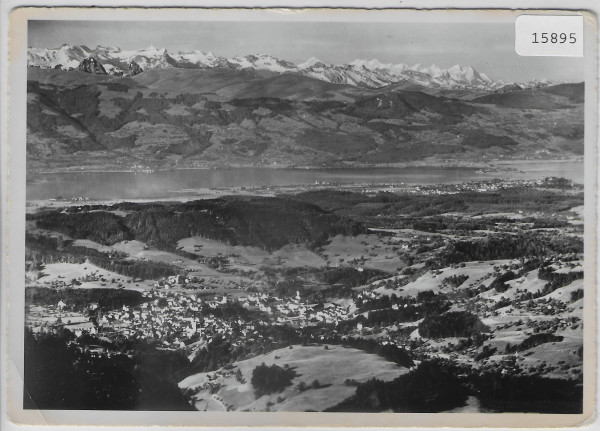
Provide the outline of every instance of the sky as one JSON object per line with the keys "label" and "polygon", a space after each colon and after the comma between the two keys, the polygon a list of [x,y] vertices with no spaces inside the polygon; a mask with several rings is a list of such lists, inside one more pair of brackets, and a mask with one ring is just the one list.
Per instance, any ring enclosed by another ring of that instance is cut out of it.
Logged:
{"label": "sky", "polygon": [[514,26],[513,22],[493,23],[396,22],[240,22],[206,21],[29,21],[28,34],[28,46],[40,48],[54,48],[66,43],[70,45],[82,44],[92,48],[98,45],[119,47],[125,50],[145,48],[149,46],[175,51],[202,50],[226,57],[253,54],[268,54],[298,64],[313,56],[327,63],[348,63],[356,59],[377,59],[384,63],[422,64],[426,66],[433,64],[446,68],[455,64],[470,65],[494,79],[508,81],[527,81],[535,79],[576,82],[583,81],[584,58],[534,57],[521,57],[514,51]]}

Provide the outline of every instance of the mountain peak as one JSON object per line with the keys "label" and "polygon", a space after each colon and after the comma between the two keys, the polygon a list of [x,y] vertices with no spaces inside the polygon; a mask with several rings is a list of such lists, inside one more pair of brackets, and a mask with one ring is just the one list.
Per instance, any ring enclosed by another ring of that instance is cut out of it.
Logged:
{"label": "mountain peak", "polygon": [[98,59],[93,56],[91,56],[82,60],[79,65],[78,70],[88,73],[92,74],[96,74],[107,75],[107,73],[105,69]]}
{"label": "mountain peak", "polygon": [[103,51],[110,52],[114,53],[122,51],[121,50],[119,47],[115,46],[107,46],[97,45],[95,50],[98,51]]}
{"label": "mountain peak", "polygon": [[[368,60],[358,59],[346,64],[330,64],[314,57],[296,65],[268,54],[260,54],[240,55],[228,58],[215,56],[212,52],[197,50],[168,52],[166,48],[158,48],[153,45],[137,50],[123,50],[119,47],[98,45],[95,49],[90,49],[84,45],[72,45],[64,44],[59,48],[28,48],[28,65],[46,68],[60,68],[66,70],[78,68],[83,60],[94,56],[109,74],[118,75],[128,73],[130,64],[133,60],[141,70],[178,67],[205,69],[210,68],[219,68],[265,70],[277,73],[296,73],[332,83],[374,88],[401,82],[406,82],[422,86],[449,89],[464,89],[473,88],[486,91],[499,89],[507,83],[494,80],[470,66],[454,65],[446,69],[434,64],[425,67],[421,62],[411,66],[401,63],[384,63],[375,58]],[[535,85],[548,85],[546,81]]]}
{"label": "mountain peak", "polygon": [[151,45],[145,49],[139,50],[147,55],[149,54],[162,55],[167,55],[168,53],[166,48],[157,48],[152,45]]}
{"label": "mountain peak", "polygon": [[315,57],[310,57],[310,58],[305,61],[305,62],[298,64],[298,68],[301,69],[306,69],[314,67],[324,67],[328,66],[324,62],[320,60]]}
{"label": "mountain peak", "polygon": [[357,67],[363,67],[369,69],[379,69],[384,68],[387,66],[392,66],[390,65],[386,65],[382,64],[379,60],[375,59],[367,60],[357,59],[348,64]]}

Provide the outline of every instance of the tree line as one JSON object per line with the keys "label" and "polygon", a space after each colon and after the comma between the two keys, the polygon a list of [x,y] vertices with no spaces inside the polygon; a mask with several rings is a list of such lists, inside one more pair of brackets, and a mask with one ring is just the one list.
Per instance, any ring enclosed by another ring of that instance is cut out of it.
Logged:
{"label": "tree line", "polygon": [[420,413],[441,412],[464,406],[468,396],[476,396],[482,408],[492,412],[520,412],[561,414],[582,413],[583,392],[581,382],[576,380],[558,379],[544,377],[537,375],[515,375],[505,374],[495,370],[476,370],[442,359],[436,358],[426,360],[420,363],[417,368],[391,381],[382,381],[374,378],[363,383],[357,383],[356,393],[348,399],[328,410],[335,412],[377,412],[386,411]]}
{"label": "tree line", "polygon": [[472,261],[482,261],[504,259],[529,258],[540,256],[550,256],[559,254],[578,253],[583,253],[583,242],[576,238],[558,238],[525,232],[514,235],[505,235],[476,240],[468,240],[456,241],[449,244],[436,256],[435,263],[442,266],[447,266],[458,263]]}
{"label": "tree line", "polygon": [[195,410],[188,395],[181,391],[172,375],[166,372],[171,359],[152,346],[148,346],[135,352],[131,357],[123,354],[92,356],[88,350],[77,347],[73,334],[66,330],[55,334],[35,334],[26,327],[24,342],[24,395],[23,404],[25,409],[108,410]]}
{"label": "tree line", "polygon": [[452,311],[441,314],[431,315],[424,318],[422,322],[418,324],[419,334],[424,337],[428,338],[469,337],[476,333],[489,332],[489,328],[475,315],[466,311]]}

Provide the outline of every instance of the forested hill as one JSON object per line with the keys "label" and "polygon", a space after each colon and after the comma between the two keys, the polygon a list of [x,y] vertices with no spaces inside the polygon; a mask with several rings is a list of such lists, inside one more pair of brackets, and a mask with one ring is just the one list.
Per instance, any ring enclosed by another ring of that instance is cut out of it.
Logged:
{"label": "forested hill", "polygon": [[[72,71],[28,68],[27,157],[28,170],[69,169],[134,169],[140,162],[152,169],[192,167],[252,166],[366,166],[427,160],[436,165],[450,161],[459,163],[521,158],[562,159],[583,155],[583,83],[550,86],[540,89],[516,88],[487,92],[476,89],[452,90],[450,94],[439,89],[403,84],[369,88],[326,82],[312,77],[289,73],[274,75],[265,71],[226,69],[153,69],[129,78]],[[459,92],[464,99],[454,98]]]}
{"label": "forested hill", "polygon": [[329,213],[315,205],[281,198],[259,197],[248,198],[236,197],[227,197],[218,199],[203,200],[184,203],[146,204],[122,203],[109,206],[84,206],[63,211],[44,211],[28,217],[34,220],[39,228],[60,232],[74,239],[89,239],[102,244],[110,245],[120,241],[134,239],[163,248],[173,248],[179,239],[198,236],[226,242],[233,245],[252,245],[271,251],[288,244],[301,244],[311,248],[316,248],[335,235],[356,235],[368,231],[364,226],[347,218]]}

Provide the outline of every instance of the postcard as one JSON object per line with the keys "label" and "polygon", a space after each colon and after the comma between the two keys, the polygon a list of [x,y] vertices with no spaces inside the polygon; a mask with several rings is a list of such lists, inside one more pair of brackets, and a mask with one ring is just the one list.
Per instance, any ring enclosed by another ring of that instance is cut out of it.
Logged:
{"label": "postcard", "polygon": [[10,12],[9,117],[7,208],[8,416],[12,423],[42,425],[353,426],[483,426],[530,427],[579,425],[592,418],[595,400],[595,327],[597,103],[597,22],[594,13],[584,10],[263,8],[250,9],[22,8]]}

